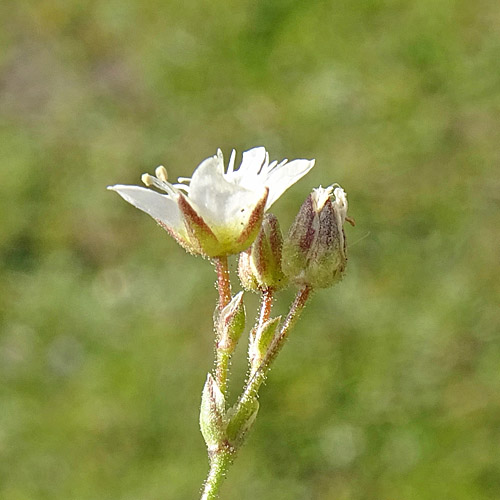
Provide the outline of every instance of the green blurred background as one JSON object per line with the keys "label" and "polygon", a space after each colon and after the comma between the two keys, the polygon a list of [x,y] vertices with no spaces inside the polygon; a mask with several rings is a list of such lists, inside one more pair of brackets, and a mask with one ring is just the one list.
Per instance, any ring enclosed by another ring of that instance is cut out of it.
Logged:
{"label": "green blurred background", "polygon": [[[262,390],[261,411],[254,430],[223,486],[221,499],[414,500],[500,498],[499,202],[500,198],[500,3],[496,0],[229,1],[83,0],[7,1],[0,4],[0,254],[0,498],[7,500],[155,500],[196,498],[207,470],[205,447],[197,425],[200,393],[213,356],[211,317],[216,297],[211,263],[185,254],[152,220],[105,189],[107,184],[138,183],[140,175],[164,163],[173,178],[191,174],[195,166],[219,147],[226,153],[265,144],[273,158],[315,157],[318,165],[272,208],[286,230],[311,187],[338,181],[347,191],[356,228],[347,227],[350,261],[344,283],[316,294]],[[245,349],[242,345],[234,362],[233,396],[244,377]],[[291,289],[280,295],[279,311],[294,297]],[[250,319],[257,299],[247,298]]]}

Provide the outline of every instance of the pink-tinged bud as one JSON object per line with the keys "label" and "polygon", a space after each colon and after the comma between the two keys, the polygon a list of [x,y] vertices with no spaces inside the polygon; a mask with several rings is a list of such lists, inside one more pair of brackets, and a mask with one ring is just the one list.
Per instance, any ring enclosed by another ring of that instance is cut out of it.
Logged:
{"label": "pink-tinged bud", "polygon": [[[331,186],[325,189],[321,187],[315,189],[303,203],[284,243],[283,252],[283,270],[290,280],[300,286],[307,285],[313,288],[324,288],[329,287],[342,279],[347,263],[345,236],[343,228],[348,206],[345,193],[340,186],[336,187]],[[330,199],[333,191],[334,200]]]}
{"label": "pink-tinged bud", "polygon": [[248,290],[259,290],[261,291],[269,289],[277,290],[282,288],[286,283],[286,278],[281,267],[283,240],[278,220],[273,214],[265,214],[261,228],[255,240],[250,248],[240,254],[238,272],[242,285]]}

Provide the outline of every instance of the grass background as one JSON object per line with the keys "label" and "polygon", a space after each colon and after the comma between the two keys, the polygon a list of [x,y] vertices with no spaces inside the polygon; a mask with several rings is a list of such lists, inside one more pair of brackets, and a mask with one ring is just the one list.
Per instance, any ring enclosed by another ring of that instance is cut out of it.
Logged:
{"label": "grass background", "polygon": [[[338,182],[347,190],[356,228],[347,228],[350,262],[344,283],[316,294],[263,388],[259,420],[223,487],[221,499],[408,500],[492,500],[500,497],[500,389],[499,286],[500,4],[493,0],[232,1],[30,0],[0,3],[0,63],[0,498],[7,500],[155,500],[196,498],[208,465],[197,422],[200,393],[212,361],[211,316],[216,297],[211,264],[185,254],[151,219],[104,189],[110,183],[137,183],[141,174],[165,163],[172,177],[187,175],[219,146],[226,153],[264,144],[275,158],[315,157],[318,166],[272,208],[286,231],[311,186]],[[244,348],[235,359],[234,392],[243,379]],[[279,303],[290,302],[293,291],[283,292]],[[256,299],[247,299],[250,318]]]}

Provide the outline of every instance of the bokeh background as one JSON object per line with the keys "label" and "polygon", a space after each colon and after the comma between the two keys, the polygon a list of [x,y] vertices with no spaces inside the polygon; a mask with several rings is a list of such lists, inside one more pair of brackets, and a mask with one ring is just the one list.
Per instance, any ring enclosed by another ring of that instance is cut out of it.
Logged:
{"label": "bokeh background", "polygon": [[[495,0],[226,1],[126,0],[2,1],[0,6],[0,58],[0,498],[7,500],[157,500],[197,498],[208,465],[197,423],[200,393],[213,356],[211,317],[216,297],[211,263],[185,254],[149,217],[104,189],[110,183],[138,183],[141,174],[163,163],[173,177],[190,175],[195,166],[219,147],[226,153],[265,144],[273,158],[316,157],[318,165],[272,208],[286,231],[311,187],[338,181],[347,191],[356,228],[347,227],[350,259],[346,279],[334,288],[317,293],[276,364],[263,391],[257,424],[224,485],[221,498],[292,500],[491,500],[500,498],[500,269],[499,265],[500,137],[500,3]],[[244,377],[245,349],[242,345],[234,362],[233,396]],[[282,312],[294,295],[292,289],[281,294],[277,309]],[[251,319],[256,298],[246,298]]]}

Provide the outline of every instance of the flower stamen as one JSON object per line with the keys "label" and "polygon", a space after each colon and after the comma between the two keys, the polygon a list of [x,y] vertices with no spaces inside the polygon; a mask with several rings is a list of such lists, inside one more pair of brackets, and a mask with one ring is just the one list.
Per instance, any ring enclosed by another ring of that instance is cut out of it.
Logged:
{"label": "flower stamen", "polygon": [[318,213],[321,211],[333,192],[333,185],[326,188],[320,187],[313,189],[313,194],[312,199],[313,209]]}
{"label": "flower stamen", "polygon": [[144,186],[150,187],[154,185],[154,177],[149,174],[145,173],[141,176],[141,181],[146,185]]}
{"label": "flower stamen", "polygon": [[177,190],[175,185],[172,185],[165,180],[163,180],[167,178],[167,173],[165,167],[161,166],[156,169],[155,173],[159,176],[156,177],[146,173],[141,176],[141,180],[148,188],[153,186],[165,192],[169,195],[175,198],[178,194]]}
{"label": "flower stamen", "polygon": [[184,191],[187,194],[189,194],[189,186],[188,186],[184,184],[175,184],[172,186],[176,188],[176,189]]}
{"label": "flower stamen", "polygon": [[169,181],[168,180],[168,174],[166,168],[163,166],[158,166],[155,170],[156,177],[162,181],[165,182]]}

